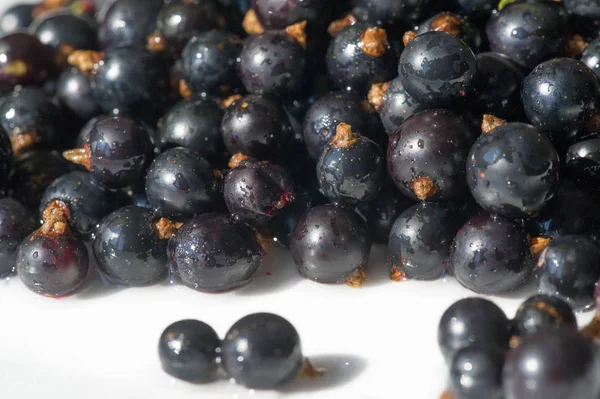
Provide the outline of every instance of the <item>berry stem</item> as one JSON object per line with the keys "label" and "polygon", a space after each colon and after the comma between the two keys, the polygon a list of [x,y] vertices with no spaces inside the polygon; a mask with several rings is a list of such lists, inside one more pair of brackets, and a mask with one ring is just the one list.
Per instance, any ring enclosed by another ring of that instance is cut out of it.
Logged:
{"label": "berry stem", "polygon": [[376,83],[372,85],[368,93],[368,100],[371,105],[378,111],[380,110],[382,106],[383,98],[385,94],[391,85],[391,82],[386,82],[384,83]]}
{"label": "berry stem", "polygon": [[231,169],[235,168],[244,160],[250,157],[241,153],[235,153],[231,158],[228,164],[228,165]]}
{"label": "berry stem", "polygon": [[506,120],[496,117],[490,114],[484,114],[483,117],[482,121],[481,128],[483,134],[487,134],[491,132],[496,128],[505,124],[506,124]]}
{"label": "berry stem", "polygon": [[295,40],[304,48],[306,48],[307,35],[306,34],[306,29],[307,21],[301,21],[301,22],[291,25],[285,28],[286,35]]}
{"label": "berry stem", "polygon": [[70,234],[70,230],[68,223],[71,218],[70,210],[67,204],[61,201],[55,200],[48,204],[44,210],[42,215],[43,223],[41,227],[32,235],[31,240],[36,236],[42,236],[54,238],[68,234]]}
{"label": "berry stem", "polygon": [[175,222],[165,218],[159,218],[153,225],[153,230],[156,237],[160,240],[167,240],[171,238],[184,223],[179,222]]}
{"label": "berry stem", "polygon": [[34,132],[24,132],[9,136],[13,153],[16,156],[18,156],[32,148],[35,144],[39,142],[39,136]]}
{"label": "berry stem", "polygon": [[87,75],[91,74],[95,67],[103,58],[103,53],[95,51],[89,50],[76,50],[69,55],[68,59],[68,63],[76,67],[83,73]]}
{"label": "berry stem", "polygon": [[387,34],[385,30],[377,27],[371,27],[362,32],[360,39],[360,45],[362,49],[367,55],[375,57],[379,57],[383,55],[387,50],[389,46],[387,38]]}
{"label": "berry stem", "polygon": [[193,92],[192,91],[187,84],[184,79],[180,79],[179,82],[179,92],[182,97],[182,98],[187,99],[191,98],[193,96]]}
{"label": "berry stem", "polygon": [[331,22],[328,28],[328,32],[330,36],[335,37],[340,32],[347,27],[356,24],[357,20],[355,16],[351,13],[349,13],[342,18]]}
{"label": "berry stem", "polygon": [[532,237],[530,240],[530,252],[532,257],[537,258],[550,242],[551,240],[550,238],[540,237]]}
{"label": "berry stem", "polygon": [[147,37],[147,41],[146,46],[147,50],[151,52],[162,52],[166,49],[167,45],[166,41],[159,31],[155,31]]}
{"label": "berry stem", "polygon": [[411,188],[418,199],[422,201],[426,200],[436,194],[436,186],[430,178],[426,176],[422,176],[412,180],[410,184]]}
{"label": "berry stem", "polygon": [[352,288],[359,288],[363,286],[365,281],[366,281],[366,272],[364,267],[361,267],[356,270],[352,276],[347,278],[346,280],[346,284]]}
{"label": "berry stem", "polygon": [[351,126],[342,122],[337,125],[336,130],[336,135],[332,138],[331,143],[335,148],[345,148],[350,146],[355,143],[360,136],[351,130]]}
{"label": "berry stem", "polygon": [[234,102],[242,98],[242,96],[238,94],[236,94],[228,97],[219,101],[222,107],[225,109],[229,108]]}
{"label": "berry stem", "polygon": [[433,31],[444,32],[449,33],[457,37],[461,34],[461,22],[455,16],[448,14],[443,14],[431,21],[431,28]]}
{"label": "berry stem", "polygon": [[417,37],[417,33],[413,31],[408,31],[404,33],[402,38],[404,46],[406,47],[409,43]]}
{"label": "berry stem", "polygon": [[408,279],[405,273],[398,268],[396,264],[393,264],[389,274],[389,278],[394,281],[396,282],[400,282],[405,281]]}
{"label": "berry stem", "polygon": [[91,170],[91,154],[89,144],[84,144],[82,148],[78,148],[69,150],[63,152],[63,157],[67,160],[76,164],[84,166],[88,171]]}
{"label": "berry stem", "polygon": [[242,25],[245,31],[250,35],[259,35],[265,32],[264,28],[258,19],[256,12],[251,8],[245,15],[243,20]]}

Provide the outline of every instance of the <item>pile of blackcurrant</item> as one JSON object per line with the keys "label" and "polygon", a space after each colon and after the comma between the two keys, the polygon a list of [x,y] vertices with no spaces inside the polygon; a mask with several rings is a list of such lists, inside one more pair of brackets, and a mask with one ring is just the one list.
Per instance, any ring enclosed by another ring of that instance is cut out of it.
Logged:
{"label": "pile of blackcurrant", "polygon": [[[596,399],[600,393],[600,368],[594,344],[575,330],[574,311],[593,309],[600,272],[600,58],[600,2],[596,0],[103,0],[42,0],[37,4],[18,4],[0,14],[0,278],[16,274],[33,292],[53,298],[76,294],[98,278],[118,286],[147,286],[167,279],[205,293],[229,291],[252,283],[273,244],[287,247],[300,275],[317,283],[362,286],[374,268],[384,268],[392,281],[431,280],[449,276],[475,294],[504,294],[529,284],[536,285],[540,295],[526,301],[511,322],[494,304],[478,298],[458,302],[446,312],[440,325],[440,346],[451,368],[452,389],[457,399],[501,398],[512,399]],[[275,315],[259,314],[239,320],[222,342],[206,324],[185,320],[169,327],[161,339],[161,358],[167,372],[187,380],[212,380],[220,363],[231,378],[252,388],[272,388],[297,374],[303,363],[297,333],[289,323]],[[373,244],[387,244],[386,265],[368,264]]]}

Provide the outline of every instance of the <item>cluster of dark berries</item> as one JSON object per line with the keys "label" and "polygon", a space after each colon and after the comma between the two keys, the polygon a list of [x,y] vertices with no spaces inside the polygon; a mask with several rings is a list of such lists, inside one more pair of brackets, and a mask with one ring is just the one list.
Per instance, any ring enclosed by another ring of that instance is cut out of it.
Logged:
{"label": "cluster of dark berries", "polygon": [[576,319],[571,307],[564,301],[556,297],[537,294],[521,304],[514,318],[510,320],[500,308],[492,302],[481,298],[468,298],[456,302],[445,311],[439,323],[438,340],[440,348],[450,369],[450,388],[445,397],[456,399],[505,398],[531,399],[596,398],[600,393],[600,383],[597,378],[600,367],[600,360],[594,340],[600,338],[600,320],[597,316],[589,325],[578,331]]}
{"label": "cluster of dark berries", "polygon": [[158,347],[160,360],[163,368],[168,374],[185,381],[205,383],[213,381],[224,375],[237,383],[253,389],[272,389],[292,380],[300,375],[313,377],[320,374],[303,355],[298,333],[291,323],[278,315],[267,313],[255,313],[244,317],[235,323],[221,340],[212,327],[205,323],[197,320],[183,320],[173,323],[165,329],[160,338]]}
{"label": "cluster of dark berries", "polygon": [[[15,5],[0,17],[0,276],[16,273],[29,289],[56,298],[73,293],[99,274],[116,285],[143,286],[170,277],[200,292],[221,292],[251,283],[273,241],[288,248],[300,274],[313,281],[361,286],[367,277],[372,243],[387,243],[389,278],[431,280],[448,273],[467,289],[483,294],[501,294],[515,289],[534,277],[541,293],[558,297],[577,309],[591,308],[600,271],[600,113],[600,2],[588,0],[452,0],[251,0],[44,0],[36,5]],[[563,389],[579,389],[576,382]]]}

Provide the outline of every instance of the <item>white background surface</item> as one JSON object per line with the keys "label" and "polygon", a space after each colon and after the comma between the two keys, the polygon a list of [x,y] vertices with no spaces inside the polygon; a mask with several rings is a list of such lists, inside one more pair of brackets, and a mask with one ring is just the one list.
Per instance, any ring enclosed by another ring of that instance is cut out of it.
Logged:
{"label": "white background surface", "polygon": [[[394,283],[387,279],[382,247],[373,252],[367,283],[362,289],[321,285],[300,279],[287,251],[273,247],[267,261],[251,285],[233,292],[222,294],[203,294],[184,287],[165,284],[145,288],[127,289],[106,288],[98,280],[78,295],[62,300],[47,299],[28,291],[17,278],[0,282],[0,399],[40,398],[49,399],[112,399],[193,398],[228,399],[255,398],[259,399],[286,398],[368,399],[377,398],[436,399],[444,389],[447,370],[437,346],[437,323],[444,310],[454,301],[472,295],[450,278],[432,282],[410,282]],[[294,324],[300,333],[304,352],[318,368],[324,368],[327,374],[315,379],[301,378],[278,391],[253,392],[225,381],[204,385],[194,385],[175,380],[161,370],[157,354],[157,341],[164,327],[179,319],[194,318],[208,322],[222,336],[235,321],[246,314],[261,311],[273,312],[284,316]],[[527,297],[527,289],[494,300],[512,317],[520,302]],[[11,4],[14,0],[0,0],[0,10]],[[588,313],[582,316],[586,320],[592,316]]]}

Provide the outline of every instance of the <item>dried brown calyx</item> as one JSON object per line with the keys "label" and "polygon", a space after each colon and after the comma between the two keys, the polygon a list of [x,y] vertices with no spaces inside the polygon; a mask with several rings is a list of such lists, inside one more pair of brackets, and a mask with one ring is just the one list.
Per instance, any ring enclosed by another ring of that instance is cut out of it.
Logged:
{"label": "dried brown calyx", "polygon": [[351,126],[347,124],[342,122],[337,125],[336,130],[336,135],[332,138],[331,143],[335,148],[345,148],[350,146],[356,142],[360,136],[360,135],[351,131]]}
{"label": "dried brown calyx", "polygon": [[251,8],[245,15],[243,20],[242,25],[245,31],[250,35],[259,35],[265,32],[264,28],[258,19],[256,12]]}
{"label": "dried brown calyx", "polygon": [[387,82],[383,83],[376,83],[372,85],[368,93],[368,100],[371,105],[378,111],[381,109],[383,98],[385,94],[391,85],[391,82]]}
{"label": "dried brown calyx", "polygon": [[60,44],[56,52],[55,59],[56,64],[62,67],[63,66],[68,64],[68,60],[69,56],[77,49],[73,46],[68,44]]}
{"label": "dried brown calyx", "polygon": [[396,264],[393,264],[389,274],[389,278],[394,281],[399,282],[408,280],[407,274],[398,268]]}
{"label": "dried brown calyx", "polygon": [[340,32],[347,27],[356,24],[357,20],[355,16],[351,13],[349,13],[342,18],[331,22],[328,28],[328,32],[330,36],[335,37]]}
{"label": "dried brown calyx", "polygon": [[360,267],[354,272],[352,276],[348,277],[346,280],[346,284],[352,288],[359,288],[363,286],[365,281],[366,281],[366,272],[364,267]]}
{"label": "dried brown calyx", "polygon": [[299,43],[303,48],[306,48],[307,37],[306,33],[306,29],[307,21],[302,21],[295,24],[289,26],[285,28],[285,32],[287,36],[293,39]]}
{"label": "dried brown calyx", "polygon": [[415,195],[419,200],[423,201],[428,199],[435,195],[436,191],[436,186],[430,178],[426,176],[421,176],[411,180],[410,186],[412,190]]}
{"label": "dried brown calyx", "polygon": [[600,132],[600,112],[593,114],[592,116],[588,122],[587,125],[586,129],[588,133],[593,133]]}
{"label": "dried brown calyx", "polygon": [[50,11],[66,7],[68,3],[68,0],[43,0],[35,6],[32,12],[34,19],[49,11]]}
{"label": "dried brown calyx", "polygon": [[71,213],[67,204],[61,201],[55,200],[48,204],[44,210],[42,215],[43,223],[41,227],[37,230],[31,238],[32,239],[36,236],[42,236],[51,238],[55,238],[63,235],[70,234],[70,229],[68,223],[71,218]]}
{"label": "dried brown calyx", "polygon": [[321,376],[325,373],[323,371],[316,368],[314,366],[309,360],[308,358],[305,358],[302,369],[301,368],[300,375],[302,376],[312,378]]}
{"label": "dried brown calyx", "polygon": [[533,237],[531,238],[530,239],[530,253],[532,257],[537,258],[550,242],[551,240],[550,238],[540,237]]}
{"label": "dried brown calyx", "polygon": [[595,340],[600,340],[600,314],[597,309],[593,319],[585,326],[580,330],[581,334],[590,339]]}
{"label": "dried brown calyx", "polygon": [[147,37],[146,49],[151,52],[163,52],[167,48],[167,44],[165,39],[159,31],[155,31]]}
{"label": "dried brown calyx", "polygon": [[574,34],[569,36],[565,44],[564,50],[566,57],[577,58],[588,48],[589,44],[580,34]]}
{"label": "dried brown calyx", "polygon": [[264,254],[267,254],[272,242],[272,237],[268,236],[269,235],[258,233],[257,231],[256,236],[257,242],[258,242],[262,249]]}
{"label": "dried brown calyx", "polygon": [[506,120],[496,117],[490,114],[484,114],[483,117],[481,127],[482,133],[485,134],[489,133],[495,129],[496,128],[505,124],[506,124]]}
{"label": "dried brown calyx", "polygon": [[15,60],[5,64],[1,69],[2,73],[9,76],[20,77],[26,75],[28,71],[27,63],[21,60]]}
{"label": "dried brown calyx", "polygon": [[236,94],[225,98],[219,101],[221,105],[224,109],[228,108],[236,101],[242,98],[242,95]]}
{"label": "dried brown calyx", "polygon": [[83,73],[87,75],[91,74],[94,70],[99,62],[103,60],[103,53],[90,50],[76,50],[71,53],[68,58],[68,63],[76,67]]}
{"label": "dried brown calyx", "polygon": [[171,238],[184,223],[179,222],[175,222],[165,218],[160,218],[154,222],[152,227],[155,235],[159,240],[167,240]]}
{"label": "dried brown calyx", "polygon": [[412,31],[408,31],[404,33],[402,38],[404,46],[406,47],[408,44],[418,36],[416,32]]}
{"label": "dried brown calyx", "polygon": [[235,168],[244,160],[248,158],[250,158],[246,155],[241,153],[236,153],[231,157],[229,162],[228,165],[231,169]]}
{"label": "dried brown calyx", "polygon": [[461,35],[461,23],[459,19],[455,16],[450,14],[442,14],[433,20],[430,25],[432,31],[444,32],[449,33],[457,37]]}
{"label": "dried brown calyx", "polygon": [[84,166],[88,171],[92,169],[91,162],[91,153],[89,144],[85,143],[87,144],[83,144],[82,148],[78,148],[65,151],[62,154],[65,159],[76,164]]}
{"label": "dried brown calyx", "polygon": [[16,157],[26,152],[36,145],[39,141],[39,136],[34,132],[22,132],[14,134],[10,135],[10,140],[13,153]]}
{"label": "dried brown calyx", "polygon": [[451,391],[447,390],[441,394],[439,399],[455,399],[455,397],[453,393]]}
{"label": "dried brown calyx", "polygon": [[520,345],[522,341],[521,337],[517,336],[511,336],[510,340],[509,341],[509,346],[511,349],[515,349]]}
{"label": "dried brown calyx", "polygon": [[370,27],[361,33],[360,40],[360,46],[365,53],[370,56],[376,57],[380,57],[388,50],[389,46],[387,38],[387,34],[385,30],[381,28],[375,27]]}
{"label": "dried brown calyx", "polygon": [[192,91],[187,84],[184,79],[180,79],[179,82],[179,92],[182,98],[187,99],[191,98],[193,96],[193,92]]}

